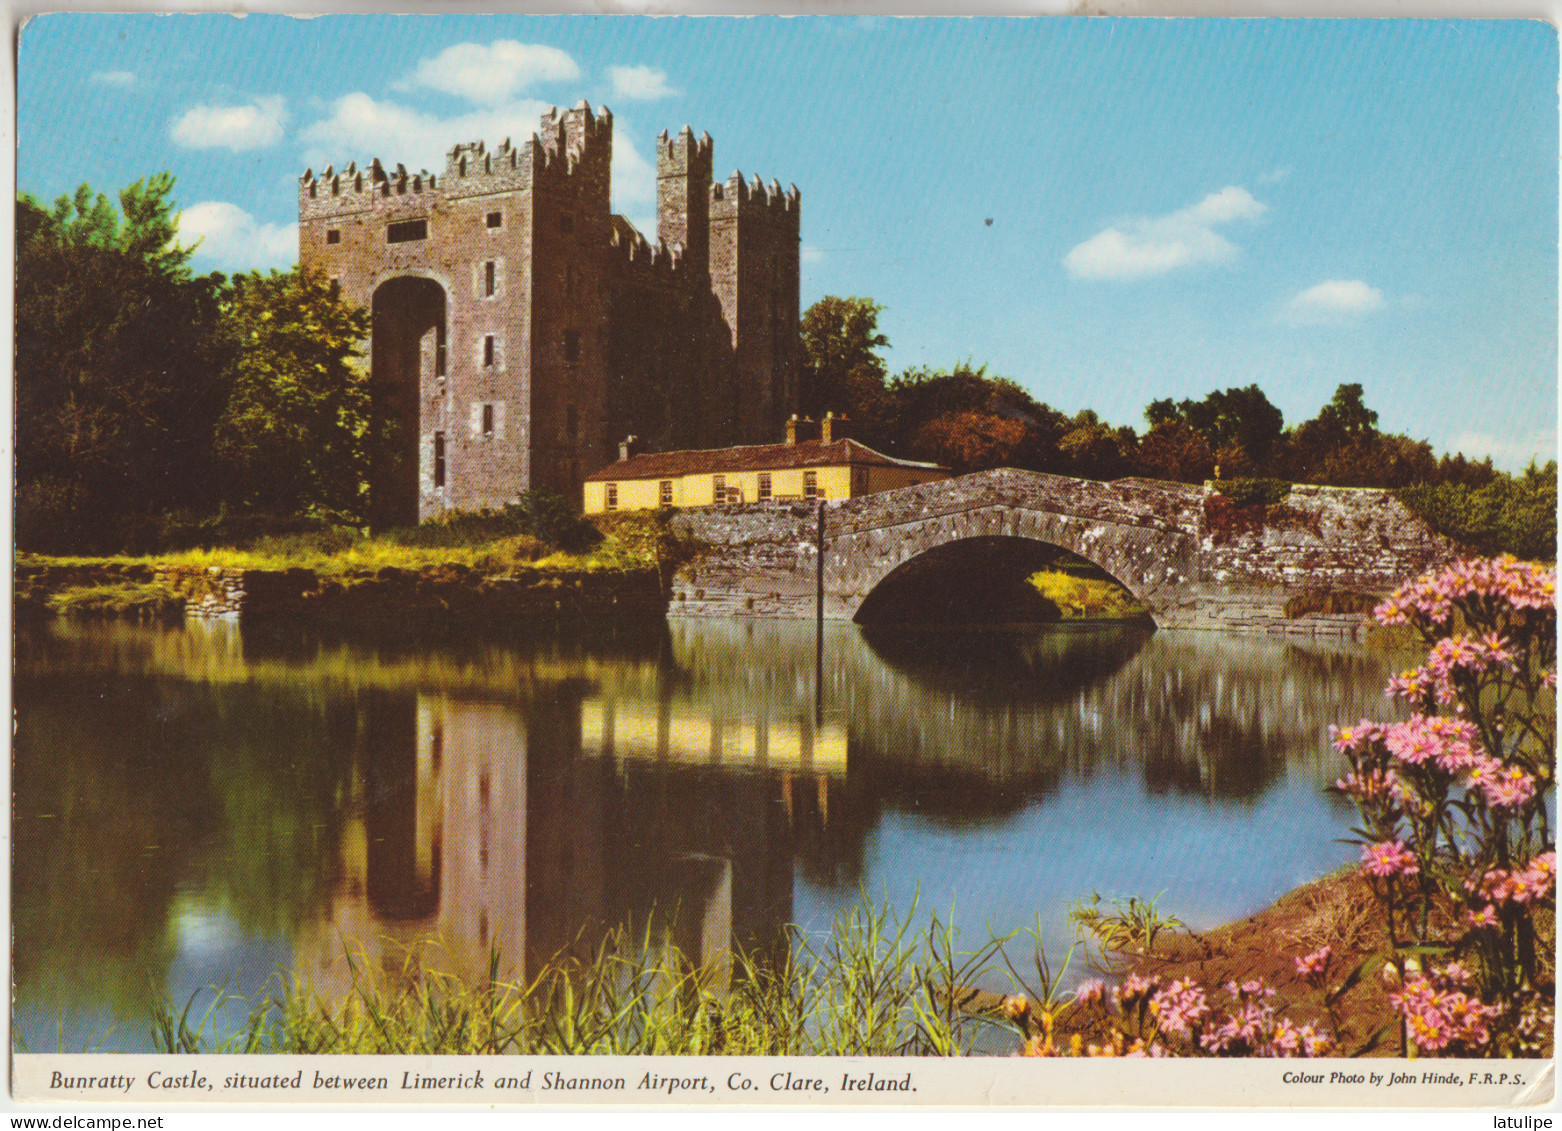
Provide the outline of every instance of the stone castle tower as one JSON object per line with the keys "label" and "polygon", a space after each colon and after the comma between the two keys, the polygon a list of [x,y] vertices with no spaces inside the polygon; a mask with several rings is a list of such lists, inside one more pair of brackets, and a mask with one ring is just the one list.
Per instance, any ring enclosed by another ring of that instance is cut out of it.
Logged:
{"label": "stone castle tower", "polygon": [[800,193],[734,175],[724,183],[712,183],[713,143],[688,129],[657,140],[658,230],[655,244],[610,210],[612,114],[582,104],[543,115],[539,132],[519,145],[457,144],[440,175],[372,164],[304,173],[299,194],[300,264],[337,280],[346,296],[372,311],[370,362],[374,425],[370,521],[377,527],[412,524],[448,510],[501,506],[530,488],[547,488],[578,501],[582,478],[615,459],[617,440],[633,432],[659,447],[707,447],[772,440],[795,405],[798,377]]}

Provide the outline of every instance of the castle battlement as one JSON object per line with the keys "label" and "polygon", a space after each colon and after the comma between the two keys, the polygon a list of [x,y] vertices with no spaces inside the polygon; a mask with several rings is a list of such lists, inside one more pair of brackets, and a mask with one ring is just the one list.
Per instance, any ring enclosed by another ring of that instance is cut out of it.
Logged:
{"label": "castle battlement", "polygon": [[638,282],[662,282],[671,283],[684,267],[686,260],[682,247],[671,247],[659,240],[652,242],[622,216],[613,216],[609,245],[613,255],[615,268]]}
{"label": "castle battlement", "polygon": [[795,224],[800,214],[800,192],[794,184],[784,191],[774,178],[767,187],[757,174],[750,180],[745,180],[741,171],[734,170],[725,183],[713,183],[710,187],[710,215],[712,220],[729,219],[767,214],[778,217],[789,217]]}
{"label": "castle battlement", "polygon": [[704,132],[696,141],[691,127],[686,124],[678,134],[671,136],[665,129],[657,136],[657,171],[659,177],[687,175],[701,179],[702,183],[710,180],[713,157],[714,143],[709,134]]}

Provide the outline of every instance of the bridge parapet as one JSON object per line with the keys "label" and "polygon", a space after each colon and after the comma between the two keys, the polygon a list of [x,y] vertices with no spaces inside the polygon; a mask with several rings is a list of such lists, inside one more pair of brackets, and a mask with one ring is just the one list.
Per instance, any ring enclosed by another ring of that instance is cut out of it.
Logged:
{"label": "bridge parapet", "polygon": [[[1296,485],[1281,505],[1235,510],[1210,504],[1216,488],[1138,479],[1098,482],[1003,468],[825,505],[823,612],[828,619],[854,619],[871,592],[902,568],[937,569],[939,560],[954,564],[962,544],[979,556],[987,573],[950,582],[965,585],[1000,584],[1022,578],[1038,559],[1038,543],[1064,548],[1104,568],[1148,606],[1158,626],[1296,633],[1359,633],[1371,601],[1404,580],[1452,559],[1456,549],[1404,508],[1388,491]],[[714,508],[681,516],[679,522],[714,548],[674,580],[674,614],[812,617],[818,608],[817,514],[809,503],[786,507]]]}

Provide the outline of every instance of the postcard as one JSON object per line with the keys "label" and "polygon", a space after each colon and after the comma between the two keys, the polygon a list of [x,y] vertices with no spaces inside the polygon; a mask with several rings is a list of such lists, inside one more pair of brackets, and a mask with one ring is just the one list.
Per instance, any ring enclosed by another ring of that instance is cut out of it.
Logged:
{"label": "postcard", "polygon": [[1554,1098],[1558,47],[1556,28],[1530,21],[765,18],[62,14],[29,20],[18,41],[11,1101],[70,1111],[192,1106],[1219,1106],[1507,1109]]}

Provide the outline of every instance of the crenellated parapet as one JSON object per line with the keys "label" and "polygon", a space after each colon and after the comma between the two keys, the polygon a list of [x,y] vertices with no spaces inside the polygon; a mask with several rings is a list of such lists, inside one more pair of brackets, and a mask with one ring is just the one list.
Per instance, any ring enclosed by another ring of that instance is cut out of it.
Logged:
{"label": "crenellated parapet", "polygon": [[403,205],[410,194],[414,202],[430,195],[437,196],[441,191],[439,179],[427,170],[411,174],[399,163],[393,171],[387,171],[376,158],[366,169],[359,169],[355,161],[340,171],[329,165],[318,176],[309,168],[300,179],[299,196],[300,221],[309,221],[369,211],[381,205]]}
{"label": "crenellated parapet", "polygon": [[555,190],[605,192],[609,184],[612,147],[612,114],[605,106],[595,113],[585,101],[563,113],[554,107],[542,115],[539,132],[515,146],[508,137],[493,151],[482,141],[457,144],[448,151],[443,176],[424,171],[410,174],[402,164],[388,171],[377,158],[361,170],[355,162],[339,172],[331,165],[317,176],[311,168],[299,180],[299,217],[304,222],[385,208],[394,210],[420,199],[458,199],[529,189],[544,185]]}
{"label": "crenellated parapet", "polygon": [[644,285],[675,285],[685,273],[686,257],[681,247],[668,247],[665,242],[659,240],[654,243],[642,234],[623,216],[614,216],[609,240],[610,268],[619,278]]}
{"label": "crenellated parapet", "polygon": [[775,178],[766,186],[758,175],[746,181],[741,172],[735,170],[725,183],[713,183],[710,188],[710,216],[712,221],[766,217],[773,222],[786,222],[796,227],[800,216],[800,192],[794,184],[784,190]]}

